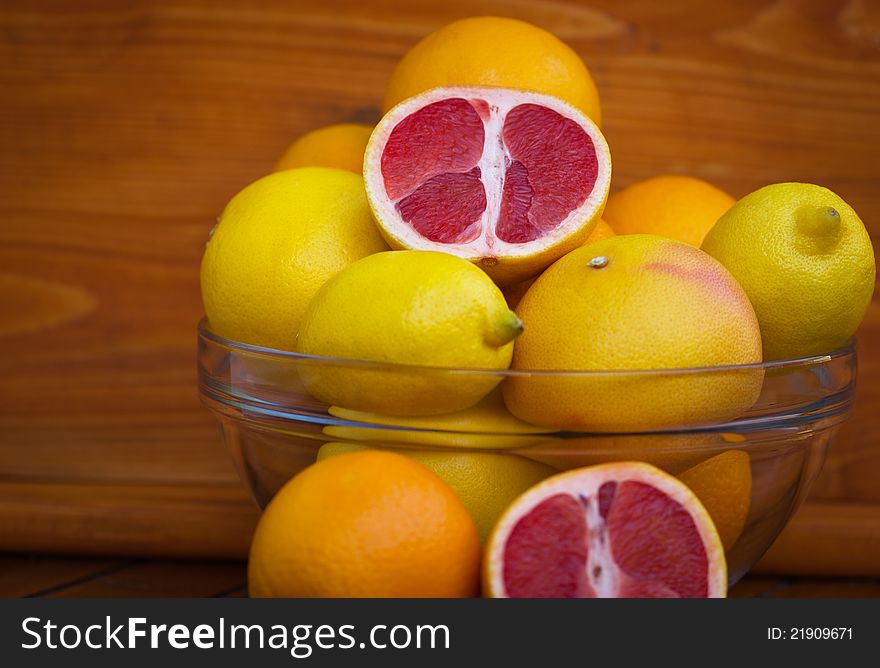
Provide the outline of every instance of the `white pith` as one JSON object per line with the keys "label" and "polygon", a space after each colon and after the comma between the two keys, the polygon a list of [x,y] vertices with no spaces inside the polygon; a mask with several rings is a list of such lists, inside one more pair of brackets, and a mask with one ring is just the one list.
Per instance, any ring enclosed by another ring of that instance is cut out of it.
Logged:
{"label": "white pith", "polygon": [[[367,194],[382,230],[402,247],[421,250],[442,250],[473,261],[493,257],[517,258],[530,256],[540,250],[554,246],[580,228],[603,204],[610,186],[611,164],[607,143],[596,125],[578,109],[554,97],[528,91],[490,87],[451,86],[431,90],[401,103],[388,112],[375,129],[365,154],[365,174]],[[388,198],[380,167],[382,154],[391,131],[404,119],[423,107],[438,101],[456,97],[485,100],[489,104],[490,116],[484,125],[485,135],[484,151],[478,164],[486,193],[487,205],[480,219],[480,233],[474,240],[464,243],[445,243],[432,241],[424,237],[400,217],[394,202]],[[513,108],[524,103],[532,103],[547,107],[578,123],[592,140],[599,167],[592,190],[582,205],[576,208],[552,230],[529,242],[513,244],[499,239],[493,231],[498,218],[506,168],[510,158],[501,140],[501,132],[506,115]]]}
{"label": "white pith", "polygon": [[[503,576],[504,552],[509,535],[519,520],[543,501],[557,494],[568,494],[577,499],[585,497],[590,501],[586,517],[588,529],[588,560],[585,566],[587,578],[599,598],[618,596],[621,571],[614,561],[604,519],[599,514],[598,493],[601,486],[608,482],[622,483],[627,480],[644,483],[655,487],[684,507],[697,507],[697,512],[691,513],[707,554],[709,579],[707,592],[709,598],[720,598],[727,595],[727,571],[725,558],[717,530],[699,500],[683,483],[651,465],[634,462],[625,464],[617,463],[593,466],[575,473],[569,472],[556,475],[543,481],[518,498],[501,517],[492,534],[485,557],[487,564],[493,565],[488,590],[498,597],[507,597]],[[597,578],[593,572],[596,566],[601,567],[601,575]]]}
{"label": "white pith", "polygon": [[488,221],[497,220],[499,215],[505,177],[506,168],[510,161],[510,156],[501,139],[504,117],[500,112],[499,107],[489,104],[490,115],[484,126],[485,137],[484,150],[478,165],[481,171],[481,179],[484,185],[487,202],[486,208],[480,220],[481,231],[474,243],[482,241],[488,251],[505,242],[495,237],[494,228]]}
{"label": "white pith", "polygon": [[588,581],[595,592],[598,598],[612,598],[619,591],[620,571],[613,558],[605,519],[601,517],[599,509],[598,487],[593,494],[586,495],[580,494],[576,498],[581,501],[580,497],[587,496],[590,502],[586,509],[588,532],[588,558],[585,567]]}

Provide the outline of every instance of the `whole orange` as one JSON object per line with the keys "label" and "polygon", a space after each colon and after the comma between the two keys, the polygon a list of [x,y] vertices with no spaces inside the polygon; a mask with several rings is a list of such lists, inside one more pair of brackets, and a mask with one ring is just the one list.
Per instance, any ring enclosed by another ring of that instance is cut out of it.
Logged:
{"label": "whole orange", "polygon": [[291,144],[276,164],[275,171],[301,167],[328,167],[342,169],[362,175],[365,150],[373,129],[371,126],[359,124],[336,124],[314,130],[302,136]]}
{"label": "whole orange", "polygon": [[588,237],[584,244],[584,245],[615,236],[615,231],[604,219],[600,219],[596,226]]}
{"label": "whole orange", "polygon": [[749,454],[742,450],[729,450],[698,464],[679,474],[678,478],[688,486],[700,500],[713,520],[725,550],[729,550],[736,542],[743,531],[749,512],[751,496],[752,480]]}
{"label": "whole orange", "polygon": [[687,176],[667,175],[647,179],[633,184],[609,197],[603,216],[619,235],[648,233],[668,237],[698,247],[715,223],[735,202],[734,198],[719,188],[701,179]]}
{"label": "whole orange", "polygon": [[365,451],[329,458],[310,466],[287,483],[270,502],[258,524],[251,547],[248,569],[249,592],[252,597],[468,597],[477,594],[481,544],[474,521],[453,490],[427,467],[399,454],[379,451]]}
{"label": "whole orange", "polygon": [[502,17],[483,16],[462,19],[442,27],[424,38],[409,50],[395,68],[385,93],[384,108],[385,113],[401,101],[435,87],[454,85],[498,86],[528,90],[555,96],[580,109],[597,124],[602,124],[598,92],[589,71],[577,53],[551,33],[524,21]]}

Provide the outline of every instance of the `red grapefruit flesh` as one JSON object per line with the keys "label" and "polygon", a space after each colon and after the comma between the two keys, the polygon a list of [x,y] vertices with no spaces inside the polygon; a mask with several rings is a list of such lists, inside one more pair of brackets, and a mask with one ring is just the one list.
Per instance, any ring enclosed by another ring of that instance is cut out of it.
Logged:
{"label": "red grapefruit flesh", "polygon": [[720,539],[707,512],[687,486],[656,468],[643,463],[612,463],[565,472],[543,481],[515,501],[498,522],[485,551],[484,583],[489,596],[511,598],[702,598],[726,596],[726,563]]}
{"label": "red grapefruit flesh", "polygon": [[365,157],[365,178],[370,202],[384,236],[394,248],[446,251],[477,263],[499,283],[508,284],[534,276],[560,256],[583,243],[598,222],[609,190],[611,164],[606,141],[597,127],[577,109],[553,97],[525,91],[488,87],[443,87],[410,98],[388,112],[373,132]]}

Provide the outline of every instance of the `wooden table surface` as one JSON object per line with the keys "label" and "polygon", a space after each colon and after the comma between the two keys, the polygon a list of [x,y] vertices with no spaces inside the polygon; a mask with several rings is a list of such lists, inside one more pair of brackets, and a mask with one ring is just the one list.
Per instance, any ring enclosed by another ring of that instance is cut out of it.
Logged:
{"label": "wooden table surface", "polygon": [[[464,15],[502,13],[531,21],[556,33],[586,58],[601,91],[605,131],[614,157],[614,190],[650,175],[674,171],[707,178],[739,197],[768,182],[802,180],[828,185],[858,210],[876,241],[880,236],[880,3],[864,0],[742,0],[722,2],[448,0],[441,2],[290,0],[245,1],[149,0],[5,0],[0,11],[0,323],[0,548],[6,551],[241,558],[257,514],[236,479],[211,418],[199,403],[195,385],[195,326],[201,315],[197,270],[207,234],[226,201],[243,186],[266,173],[289,141],[311,128],[339,121],[375,122],[382,91],[394,63],[421,35]],[[877,296],[860,331],[861,373],[855,416],[843,429],[809,502],[762,564],[775,573],[880,574],[880,307]]]}
{"label": "wooden table surface", "polygon": [[[39,556],[0,557],[0,597],[247,597],[246,564],[240,561],[134,560],[87,558],[64,558]],[[793,598],[880,598],[880,578],[813,578],[749,575],[730,590],[730,597]]]}

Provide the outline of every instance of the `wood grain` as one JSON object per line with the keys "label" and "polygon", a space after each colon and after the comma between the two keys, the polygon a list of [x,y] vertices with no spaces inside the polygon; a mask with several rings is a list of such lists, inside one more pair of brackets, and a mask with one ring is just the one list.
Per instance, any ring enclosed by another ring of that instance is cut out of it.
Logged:
{"label": "wood grain", "polygon": [[868,575],[880,577],[880,509],[876,503],[863,503],[815,500],[804,505],[787,528],[755,567],[755,572],[777,574],[788,574],[812,576],[821,575]]}
{"label": "wood grain", "polygon": [[[84,0],[73,4],[41,0],[7,0],[0,13],[0,276],[0,509],[0,549],[53,549],[53,538],[86,521],[100,540],[82,538],[77,550],[135,551],[125,518],[141,529],[149,516],[144,499],[120,492],[122,484],[178,490],[159,502],[163,540],[179,540],[190,531],[215,532],[213,540],[182,542],[199,554],[215,547],[221,556],[246,538],[247,500],[227,501],[237,522],[196,530],[192,507],[203,492],[209,500],[226,494],[237,481],[213,424],[195,395],[194,327],[199,318],[198,263],[208,232],[226,201],[244,185],[266,173],[286,145],[300,133],[331,122],[377,120],[382,89],[397,58],[423,35],[451,19],[474,14],[505,14],[529,20],[558,34],[586,58],[601,91],[606,133],[614,157],[614,189],[659,172],[678,172],[704,176],[738,196],[773,181],[802,180],[828,185],[856,207],[877,242],[880,235],[880,7],[867,0],[752,0],[736,2],[522,2],[450,0],[446,2],[226,1]],[[880,504],[880,420],[880,308],[876,298],[860,331],[861,373],[856,412],[836,443],[812,498],[855,503],[872,511]],[[845,541],[833,514],[813,529]],[[814,558],[811,550],[785,552],[793,568]],[[119,529],[118,544],[101,521]]]}
{"label": "wood grain", "polygon": [[165,597],[221,597],[238,594],[242,589],[246,580],[246,569],[242,562],[154,561],[133,563],[118,569],[96,575],[85,581],[77,582],[47,595],[52,598]]}
{"label": "wood grain", "polygon": [[238,483],[219,485],[172,484],[168,485],[0,482],[0,548],[10,551],[34,553],[164,557],[243,558],[247,556],[249,542],[258,516],[257,508]]}
{"label": "wood grain", "polygon": [[[0,557],[0,597],[48,597],[59,598],[82,597],[243,597],[247,596],[246,563],[239,561],[147,560],[106,561],[63,558],[24,557]],[[828,579],[749,575],[730,589],[729,596],[736,598],[880,597],[880,581],[875,578],[838,578]]]}
{"label": "wood grain", "polygon": [[880,583],[875,579],[846,579],[838,578],[828,579],[754,576],[749,575],[731,588],[729,598],[875,598],[880,597]]}
{"label": "wood grain", "polygon": [[7,557],[0,559],[0,597],[19,597],[48,595],[59,587],[66,587],[85,579],[89,579],[100,573],[105,573],[119,566],[119,562],[103,559],[83,559],[31,556],[25,557]]}

